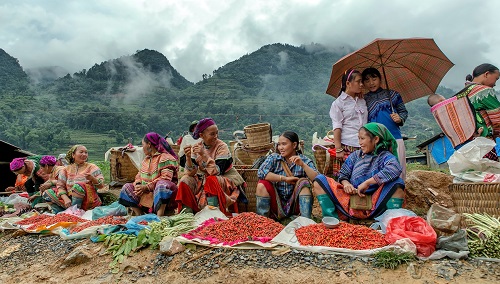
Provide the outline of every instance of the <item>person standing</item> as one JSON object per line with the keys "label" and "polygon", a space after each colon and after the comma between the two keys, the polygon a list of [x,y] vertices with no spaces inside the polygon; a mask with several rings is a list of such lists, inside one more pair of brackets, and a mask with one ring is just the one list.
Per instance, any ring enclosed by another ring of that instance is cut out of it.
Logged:
{"label": "person standing", "polygon": [[381,86],[381,73],[375,68],[367,68],[362,72],[363,84],[368,90],[364,97],[366,101],[368,112],[368,122],[375,122],[383,124],[391,133],[396,140],[398,146],[397,148],[399,160],[403,171],[401,176],[404,181],[406,177],[406,154],[404,142],[400,129],[404,124],[408,117],[408,112],[400,94],[396,91],[388,89],[383,89]]}

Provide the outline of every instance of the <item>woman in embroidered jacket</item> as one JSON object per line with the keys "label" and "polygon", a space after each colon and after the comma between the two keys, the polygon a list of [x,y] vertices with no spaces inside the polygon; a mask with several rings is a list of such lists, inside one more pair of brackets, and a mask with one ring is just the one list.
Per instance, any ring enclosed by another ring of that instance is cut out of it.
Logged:
{"label": "woman in embroidered jacket", "polygon": [[[404,193],[404,182],[400,177],[402,170],[397,157],[397,144],[393,136],[384,125],[377,123],[368,123],[359,130],[359,141],[361,149],[354,152],[348,157],[342,167],[338,182],[323,175],[318,175],[314,182],[314,190],[320,204],[324,216],[339,216],[343,219],[364,219],[377,217],[387,209],[402,208]],[[351,196],[356,194],[362,197],[366,196],[371,197],[372,208],[367,210],[359,210],[351,208],[349,203]]]}
{"label": "woman in embroidered jacket", "polygon": [[178,205],[178,211],[185,207],[197,212],[207,205],[218,206],[223,213],[229,215],[229,206],[233,205],[234,212],[238,212],[237,206],[236,202],[240,193],[239,187],[244,183],[243,179],[233,167],[233,161],[227,144],[218,138],[218,128],[213,119],[209,118],[204,118],[198,122],[192,135],[194,139],[201,138],[201,141],[193,145],[188,145],[183,149],[186,157],[184,165],[182,160],[180,165],[185,168],[185,172],[178,185],[178,190],[176,198]]}
{"label": "woman in embroidered jacket", "polygon": [[377,122],[383,124],[391,133],[396,140],[398,147],[398,151],[399,161],[403,171],[401,176],[404,181],[406,177],[406,155],[405,146],[400,128],[403,126],[408,117],[408,112],[400,94],[396,91],[392,90],[388,90],[381,88],[381,73],[375,68],[368,68],[362,71],[363,84],[369,91],[364,97],[367,105],[368,113],[368,122]]}
{"label": "woman in embroidered jacket", "polygon": [[311,218],[312,205],[311,182],[318,174],[313,162],[299,151],[299,140],[298,136],[295,132],[287,131],[280,135],[277,146],[279,153],[274,153],[268,156],[259,168],[258,175],[259,180],[256,190],[256,213],[267,217],[271,214],[274,219],[281,219],[295,214],[299,214],[304,217]]}
{"label": "woman in embroidered jacket", "polygon": [[142,144],[143,150],[146,156],[142,162],[141,167],[133,183],[126,183],[123,187],[120,193],[119,203],[127,207],[131,207],[136,215],[141,215],[145,211],[155,213],[159,216],[164,216],[167,209],[175,209],[175,204],[172,200],[177,191],[178,169],[177,156],[165,139],[157,133],[149,132],[142,140]]}
{"label": "woman in embroidered jacket", "polygon": [[24,158],[16,158],[11,161],[10,166],[10,170],[17,175],[22,175],[27,176],[27,181],[23,184],[30,197],[36,194],[39,190],[39,186],[47,180],[48,176],[44,174],[40,169],[40,159],[43,157],[39,155],[35,155]]}
{"label": "woman in embroidered jacket", "polygon": [[71,196],[71,204],[66,199],[64,206],[67,207],[74,205],[84,210],[89,210],[101,205],[101,201],[96,190],[104,187],[104,177],[99,167],[92,163],[87,163],[88,153],[87,148],[82,145],[75,145],[67,152],[66,159],[70,164],[60,171],[57,185],[58,197],[66,194]]}
{"label": "woman in embroidered jacket", "polygon": [[362,96],[362,89],[363,85],[360,71],[349,69],[343,73],[341,90],[337,99],[333,102],[329,113],[332,121],[332,128],[334,132],[334,141],[336,152],[336,156],[333,160],[333,175],[335,179],[338,178],[339,172],[342,165],[348,155],[359,148],[359,143],[357,137],[359,129],[367,122],[367,110],[366,103]]}
{"label": "woman in embroidered jacket", "polygon": [[63,211],[66,204],[71,204],[71,201],[65,191],[63,194],[58,194],[57,186],[56,187],[60,172],[66,167],[62,166],[56,166],[57,160],[54,156],[47,155],[42,157],[40,161],[40,167],[43,172],[49,176],[47,181],[39,187],[40,191],[39,193],[43,198],[50,206],[53,213],[57,213]]}

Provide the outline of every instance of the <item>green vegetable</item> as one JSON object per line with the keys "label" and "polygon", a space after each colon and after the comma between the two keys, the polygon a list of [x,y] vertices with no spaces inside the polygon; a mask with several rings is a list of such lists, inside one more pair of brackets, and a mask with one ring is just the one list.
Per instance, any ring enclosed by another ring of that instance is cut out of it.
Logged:
{"label": "green vegetable", "polygon": [[472,214],[464,213],[463,215],[473,224],[467,229],[468,237],[468,245],[471,257],[475,257],[500,258],[500,220],[485,213],[481,214],[476,213]]}
{"label": "green vegetable", "polygon": [[375,261],[374,266],[378,267],[382,267],[388,269],[395,269],[401,264],[410,262],[416,260],[416,258],[414,254],[407,252],[399,254],[393,251],[385,250],[387,251],[380,251],[374,254]]}

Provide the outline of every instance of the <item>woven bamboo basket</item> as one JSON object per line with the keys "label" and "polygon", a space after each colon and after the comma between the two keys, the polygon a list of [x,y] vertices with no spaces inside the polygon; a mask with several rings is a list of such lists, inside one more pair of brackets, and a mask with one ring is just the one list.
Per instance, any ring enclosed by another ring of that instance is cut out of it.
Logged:
{"label": "woven bamboo basket", "polygon": [[258,181],[257,172],[259,171],[256,169],[251,169],[243,167],[235,166],[235,167],[245,181],[247,186],[245,193],[249,202],[247,206],[241,202],[238,207],[240,212],[256,212],[256,189]]}
{"label": "woven bamboo basket", "polygon": [[255,124],[246,126],[244,127],[244,131],[246,138],[248,144],[253,147],[257,146],[268,145],[272,140],[272,132],[271,125],[268,123],[258,123],[260,124]]}
{"label": "woven bamboo basket", "polygon": [[[329,176],[333,175],[333,160],[330,158],[329,164],[327,168],[326,166],[327,154],[327,150],[324,149],[318,146],[315,146],[314,156],[316,164],[316,168],[317,168],[319,172],[327,176]],[[333,144],[332,146],[325,146],[328,148],[334,148]],[[325,169],[326,167],[326,171],[325,173]]]}
{"label": "woven bamboo basket", "polygon": [[246,165],[251,165],[259,158],[266,155],[269,151],[275,148],[274,142],[272,142],[265,145],[257,146],[250,146],[249,144],[245,145],[237,144],[234,150],[234,155],[236,162],[235,164]]}
{"label": "woven bamboo basket", "polygon": [[178,155],[180,149],[180,145],[174,144],[172,144],[170,145],[173,150],[178,157]]}
{"label": "woven bamboo basket", "polygon": [[[486,213],[496,217],[500,216],[500,183],[454,183],[449,185],[449,187],[454,204],[456,213]],[[465,225],[463,221],[461,225]]]}
{"label": "woven bamboo basket", "polygon": [[110,160],[110,164],[111,180],[116,182],[123,183],[133,182],[138,172],[138,170],[133,163],[127,154],[120,152],[122,151],[111,150]]}

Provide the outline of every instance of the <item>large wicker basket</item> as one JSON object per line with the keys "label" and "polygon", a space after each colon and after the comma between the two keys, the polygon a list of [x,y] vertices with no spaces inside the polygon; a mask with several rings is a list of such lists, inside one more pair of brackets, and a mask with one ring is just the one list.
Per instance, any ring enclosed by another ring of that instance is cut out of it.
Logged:
{"label": "large wicker basket", "polygon": [[235,164],[242,165],[251,165],[259,158],[266,155],[269,151],[269,150],[273,150],[275,146],[273,142],[272,142],[265,145],[257,146],[244,145],[240,144],[235,145],[234,152],[234,156]]}
{"label": "large wicker basket", "polygon": [[496,217],[500,216],[500,183],[454,183],[449,185],[449,187],[454,204],[456,213],[486,213]]}
{"label": "large wicker basket", "polygon": [[121,151],[111,150],[110,160],[110,164],[111,180],[119,183],[123,183],[133,182],[138,172],[138,170],[134,165],[130,158],[126,153],[122,153]]}
{"label": "large wicker basket", "polygon": [[[324,149],[316,145],[314,148],[314,156],[316,164],[316,167],[320,173],[326,175],[324,176],[329,176],[333,175],[333,162],[332,158],[328,159],[327,158],[327,150]],[[325,146],[328,148],[334,148],[333,144],[332,146]]]}
{"label": "large wicker basket", "polygon": [[248,144],[253,147],[257,146],[268,145],[272,140],[272,134],[271,125],[268,123],[261,123],[257,124],[249,125],[244,127],[244,131],[246,138]]}
{"label": "large wicker basket", "polygon": [[180,145],[174,144],[172,144],[170,145],[172,149],[175,153],[177,156],[178,156],[180,148]]}
{"label": "large wicker basket", "polygon": [[256,189],[258,181],[257,173],[258,169],[251,169],[243,167],[235,166],[235,167],[245,181],[247,186],[245,193],[248,200],[249,201],[247,205],[240,203],[238,207],[240,212],[256,212]]}

